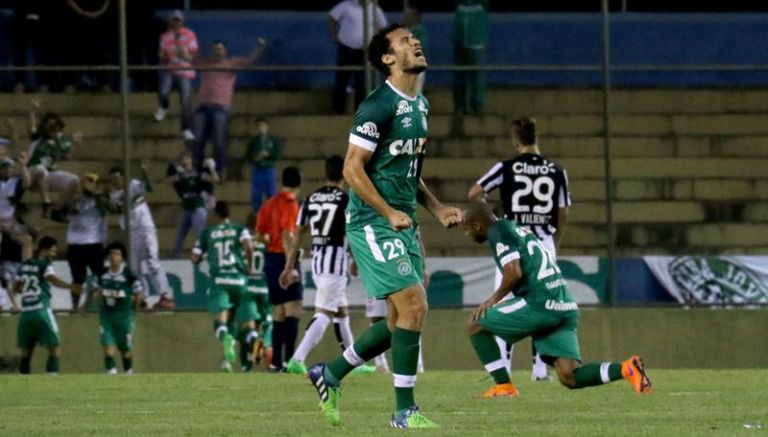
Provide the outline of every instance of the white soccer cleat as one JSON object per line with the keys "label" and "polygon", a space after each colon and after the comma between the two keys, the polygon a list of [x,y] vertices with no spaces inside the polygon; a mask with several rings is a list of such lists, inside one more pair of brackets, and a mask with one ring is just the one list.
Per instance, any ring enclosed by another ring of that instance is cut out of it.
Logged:
{"label": "white soccer cleat", "polygon": [[161,107],[158,107],[155,112],[154,114],[154,118],[157,122],[161,122],[162,121],[166,118],[167,110]]}
{"label": "white soccer cleat", "polygon": [[186,129],[182,131],[182,136],[185,141],[191,141],[195,140],[195,136],[193,132],[189,129]]}

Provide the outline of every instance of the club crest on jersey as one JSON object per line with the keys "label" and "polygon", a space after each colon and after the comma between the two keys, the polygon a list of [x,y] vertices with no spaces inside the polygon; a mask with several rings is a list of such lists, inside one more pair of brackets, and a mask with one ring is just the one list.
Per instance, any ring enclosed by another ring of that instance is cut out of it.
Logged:
{"label": "club crest on jersey", "polygon": [[500,242],[496,244],[496,255],[499,256],[500,256],[505,252],[510,250],[510,247]]}
{"label": "club crest on jersey", "polygon": [[412,119],[409,117],[405,117],[401,120],[402,126],[402,127],[407,128],[411,127],[412,123]]}
{"label": "club crest on jersey", "polygon": [[426,142],[426,138],[417,138],[413,139],[408,139],[404,141],[400,139],[393,141],[389,146],[389,150],[392,156],[404,155],[411,155],[418,154],[422,153],[422,151]]}
{"label": "club crest on jersey", "polygon": [[357,132],[371,138],[377,139],[381,136],[375,123],[371,122],[366,122],[361,126],[357,126],[356,129]]}
{"label": "club crest on jersey", "polygon": [[409,275],[412,271],[412,267],[410,262],[408,261],[403,261],[398,263],[398,267],[397,267],[399,275],[404,276]]}
{"label": "club crest on jersey", "polygon": [[398,104],[396,112],[396,116],[398,116],[406,114],[413,112],[413,109],[409,103],[405,100],[400,100]]}

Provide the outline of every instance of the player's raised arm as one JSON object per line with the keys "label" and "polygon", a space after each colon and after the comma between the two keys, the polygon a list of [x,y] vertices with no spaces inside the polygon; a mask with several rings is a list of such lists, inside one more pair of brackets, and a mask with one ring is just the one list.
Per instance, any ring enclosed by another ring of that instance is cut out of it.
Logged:
{"label": "player's raised arm", "polygon": [[365,170],[366,165],[373,155],[373,151],[368,150],[355,144],[349,143],[344,165],[344,171],[343,173],[345,180],[358,196],[381,215],[387,219],[392,227],[397,230],[407,229],[413,225],[412,221],[408,215],[391,207],[382,197],[373,184]]}
{"label": "player's raised arm", "polygon": [[442,204],[428,188],[422,179],[419,179],[419,185],[417,197],[418,202],[428,210],[434,217],[440,221],[443,226],[448,227],[452,227],[463,222],[463,214],[460,209]]}

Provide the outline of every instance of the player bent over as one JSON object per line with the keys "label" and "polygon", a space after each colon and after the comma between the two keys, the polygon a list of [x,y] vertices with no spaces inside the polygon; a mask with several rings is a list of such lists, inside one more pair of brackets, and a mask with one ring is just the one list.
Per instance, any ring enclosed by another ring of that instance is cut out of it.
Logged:
{"label": "player bent over", "polygon": [[[39,242],[34,257],[23,262],[21,266],[15,288],[11,288],[11,301],[13,309],[21,311],[17,334],[17,345],[20,350],[20,374],[30,374],[30,362],[36,345],[40,344],[48,349],[49,355],[46,366],[46,373],[55,374],[59,373],[60,341],[58,326],[50,305],[51,291],[51,284],[59,288],[70,289],[71,285],[57,277],[52,266],[52,261],[57,255],[57,242],[53,237],[45,236]],[[21,294],[21,304],[20,309],[16,307],[14,294]]]}
{"label": "player bent over", "polygon": [[133,314],[139,307],[143,292],[142,282],[125,263],[127,250],[124,244],[116,241],[107,246],[108,270],[98,277],[96,286],[83,308],[87,308],[91,299],[98,298],[100,302],[100,311],[99,315],[101,343],[104,348],[104,364],[107,374],[117,374],[117,368],[115,358],[116,350],[120,351],[124,370],[126,374],[132,374],[132,343],[134,323]]}
{"label": "player bent over", "polygon": [[229,219],[229,204],[224,201],[218,201],[215,206],[213,219],[214,224],[205,229],[193,249],[191,260],[194,264],[200,264],[205,254],[209,267],[209,310],[214,316],[214,329],[216,337],[222,344],[224,355],[223,370],[231,373],[231,364],[235,362],[236,356],[234,338],[227,327],[231,310],[237,306],[242,295],[246,293],[246,277],[251,274],[252,249],[250,233],[242,225],[231,223]]}
{"label": "player bent over", "polygon": [[[604,384],[622,379],[628,380],[637,393],[651,394],[652,388],[641,357],[633,356],[621,363],[610,362],[582,364],[577,334],[579,311],[551,254],[531,231],[510,220],[497,220],[486,203],[470,203],[465,213],[463,226],[465,234],[477,243],[488,241],[497,266],[503,273],[501,287],[473,313],[468,325],[470,340],[478,356],[496,384],[482,395],[487,398],[502,396],[516,396],[517,392],[503,363],[494,335],[499,336],[512,345],[530,335],[544,362],[555,367],[561,383],[568,388],[574,389]],[[511,291],[515,291],[515,298],[501,301]]]}

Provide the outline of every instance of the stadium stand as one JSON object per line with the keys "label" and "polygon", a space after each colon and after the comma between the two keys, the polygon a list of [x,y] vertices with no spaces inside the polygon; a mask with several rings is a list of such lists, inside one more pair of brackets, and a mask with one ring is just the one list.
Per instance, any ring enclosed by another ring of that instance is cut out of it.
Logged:
{"label": "stadium stand", "polygon": [[[764,253],[768,244],[768,182],[764,181],[768,164],[768,127],[763,120],[768,108],[768,90],[655,90],[615,90],[612,148],[618,254],[712,253]],[[507,121],[516,115],[531,114],[539,120],[542,152],[558,160],[568,169],[574,201],[561,253],[568,255],[605,253],[602,116],[600,92],[591,90],[496,90],[488,93],[487,116],[458,118],[451,117],[451,92],[439,90],[431,92],[431,146],[424,174],[444,200],[462,203],[469,185],[493,163],[512,154],[507,137]],[[322,158],[345,151],[350,116],[332,116],[327,92],[240,91],[235,99],[230,128],[230,156],[241,157],[248,136],[254,132],[256,116],[269,116],[273,133],[286,139],[283,165],[298,164],[306,174],[308,192],[322,182]],[[120,137],[120,100],[117,94],[62,94],[41,96],[45,110],[62,113],[70,131],[84,131],[86,143],[75,150],[73,159],[61,167],[75,172],[97,171],[105,176],[108,168],[122,160]],[[156,190],[149,198],[159,230],[161,253],[168,256],[175,233],[178,202],[171,186],[162,182],[166,164],[177,156],[183,146],[173,120],[157,124],[151,117],[156,103],[152,94],[133,94],[130,100],[133,159],[151,159]],[[453,238],[432,219],[423,220],[425,238],[432,255],[481,255],[483,248],[471,245],[464,238]],[[248,214],[249,185],[245,178],[241,181],[228,181],[217,187],[217,196],[234,204],[233,216],[242,220]],[[4,116],[14,116],[18,126],[24,126],[25,115],[19,109],[28,107],[30,95],[5,94]],[[61,238],[64,226],[40,220],[35,195],[29,195],[34,223]],[[172,110],[169,117],[175,120],[179,114]]]}

